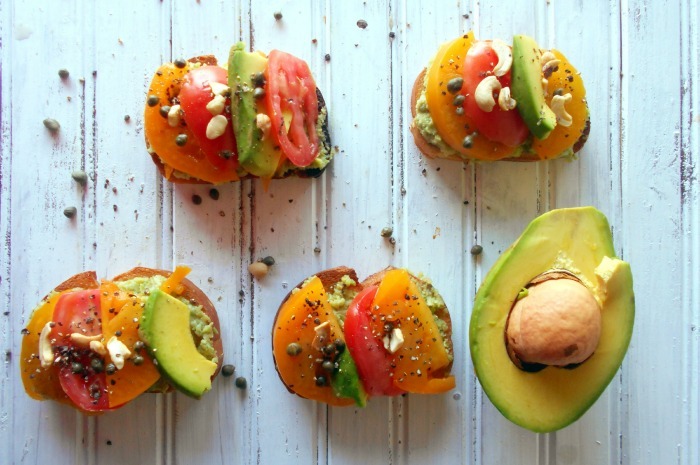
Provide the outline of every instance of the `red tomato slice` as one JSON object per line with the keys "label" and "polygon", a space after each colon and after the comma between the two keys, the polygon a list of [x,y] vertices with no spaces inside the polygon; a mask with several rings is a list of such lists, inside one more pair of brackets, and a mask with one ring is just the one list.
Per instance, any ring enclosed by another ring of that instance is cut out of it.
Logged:
{"label": "red tomato slice", "polygon": [[[71,333],[80,333],[86,336],[101,334],[101,324],[100,289],[95,289],[67,293],[61,296],[56,305],[53,316],[54,326],[51,335],[56,358],[59,362],[59,381],[63,390],[75,405],[82,410],[90,412],[97,412],[109,409],[105,372],[96,372],[90,363],[94,359],[100,359],[104,366],[104,359],[90,349],[77,346],[71,339]],[[74,373],[75,364],[80,364],[82,370],[78,373]]]}
{"label": "red tomato slice", "polygon": [[[226,98],[225,109],[222,115],[226,117],[228,122],[224,134],[214,139],[207,138],[206,133],[207,126],[214,115],[206,108],[207,104],[212,101],[213,97],[210,82],[217,82],[228,86],[228,74],[226,70],[218,66],[209,65],[195,68],[188,72],[184,79],[179,95],[179,99],[185,122],[192,132],[200,147],[212,165],[221,170],[237,170],[236,142],[231,121],[230,104],[230,99]],[[226,152],[231,155],[223,156]]]}
{"label": "red tomato slice", "polygon": [[[463,68],[464,85],[462,91],[465,98],[463,106],[466,116],[472,120],[478,132],[482,134],[491,141],[498,142],[510,147],[516,147],[522,144],[529,135],[529,130],[522,119],[517,109],[505,111],[496,104],[490,112],[485,112],[479,108],[474,98],[475,90],[484,77],[491,75],[494,67],[498,62],[497,54],[492,48],[489,41],[480,41],[474,43],[467,53]],[[510,87],[510,71],[503,76],[497,78],[503,87]]]}
{"label": "red tomato slice", "polygon": [[405,392],[394,385],[393,378],[392,355],[385,350],[381,337],[373,333],[371,327],[372,317],[370,307],[379,287],[373,286],[365,289],[354,298],[347,311],[344,326],[346,344],[356,364],[360,378],[367,393],[371,396],[393,396]]}
{"label": "red tomato slice", "polygon": [[[288,159],[298,167],[308,166],[315,158],[319,150],[319,142],[316,130],[316,124],[318,116],[318,102],[315,83],[307,64],[302,60],[284,52],[272,50],[268,58],[268,67],[265,74],[267,83],[266,96],[266,101],[270,114],[273,137],[277,139],[282,150]],[[285,125],[285,113],[289,119],[289,130]]]}

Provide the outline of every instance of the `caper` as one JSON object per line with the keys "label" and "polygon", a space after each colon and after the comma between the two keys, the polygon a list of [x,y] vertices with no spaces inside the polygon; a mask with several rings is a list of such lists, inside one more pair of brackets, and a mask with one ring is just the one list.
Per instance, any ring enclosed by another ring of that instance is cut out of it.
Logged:
{"label": "caper", "polygon": [[367,21],[361,19],[356,22],[357,26],[362,29],[365,29],[368,25]]}
{"label": "caper", "polygon": [[286,351],[288,355],[292,356],[296,356],[300,354],[302,352],[302,348],[300,344],[295,342],[292,342],[287,346]]}
{"label": "caper", "polygon": [[152,107],[156,106],[159,102],[159,98],[157,95],[153,95],[153,94],[148,96],[147,101],[148,106]]}
{"label": "caper", "polygon": [[176,137],[175,141],[176,145],[180,146],[184,146],[187,142],[187,135],[185,134],[180,134]]}
{"label": "caper", "polygon": [[463,140],[462,144],[464,148],[471,148],[473,144],[473,136],[469,135],[463,139]]}
{"label": "caper", "polygon": [[456,95],[453,100],[453,105],[456,106],[462,106],[465,100],[465,96],[460,94],[461,95]]}
{"label": "caper", "polygon": [[60,123],[56,120],[52,118],[47,118],[43,120],[43,122],[44,126],[50,131],[54,133],[58,131],[60,128]]}
{"label": "caper", "polygon": [[383,237],[391,237],[393,233],[393,228],[389,227],[385,227],[381,229],[380,235]]}
{"label": "caper", "polygon": [[315,384],[318,386],[325,386],[327,382],[326,377],[324,376],[319,376],[315,378]]}
{"label": "caper", "polygon": [[68,218],[72,218],[76,215],[77,211],[77,208],[73,206],[69,206],[71,207],[66,207],[63,212],[64,215]]}
{"label": "caper", "polygon": [[173,64],[178,68],[184,68],[187,64],[186,60],[182,59],[183,58],[179,58],[175,60],[174,60]]}
{"label": "caper", "polygon": [[455,109],[455,113],[460,116],[462,116],[464,113],[464,109],[463,107],[459,107]]}
{"label": "caper", "polygon": [[275,259],[271,256],[267,256],[260,260],[268,266],[273,266],[275,263]]}
{"label": "caper", "polygon": [[471,255],[475,255],[474,256],[482,254],[483,248],[481,245],[476,244],[472,246],[470,251]]}
{"label": "caper", "polygon": [[104,369],[104,365],[103,361],[99,358],[93,358],[90,363],[93,370],[97,373],[101,373]]}
{"label": "caper", "polygon": [[130,115],[129,116],[128,114],[124,116],[124,120],[125,122],[129,122],[131,118]]}
{"label": "caper", "polygon": [[455,94],[460,91],[463,85],[463,78],[459,77],[455,77],[455,78],[450,79],[447,84],[447,89],[449,93]]}
{"label": "caper", "polygon": [[77,171],[73,171],[71,175],[72,179],[82,186],[83,186],[87,185],[88,177],[86,172],[82,170],[75,170]]}
{"label": "caper", "polygon": [[230,150],[223,150],[219,152],[219,156],[224,159],[227,160],[231,158],[233,154],[232,153]]}
{"label": "caper", "polygon": [[234,383],[237,388],[244,389],[247,387],[247,381],[245,377],[237,377]]}
{"label": "caper", "polygon": [[137,352],[142,350],[145,346],[144,342],[139,340],[134,343],[133,348]]}
{"label": "caper", "polygon": [[253,94],[254,98],[259,99],[265,96],[265,92],[264,88],[260,87],[255,87]]}
{"label": "caper", "polygon": [[327,360],[322,363],[322,369],[325,371],[330,372],[334,371],[335,366],[334,362],[330,361],[331,360]]}
{"label": "caper", "polygon": [[105,368],[105,372],[109,375],[114,374],[116,371],[116,366],[112,363],[108,363]]}
{"label": "caper", "polygon": [[220,195],[219,191],[215,188],[211,188],[209,191],[209,195],[211,199],[216,200],[218,200]]}
{"label": "caper", "polygon": [[334,342],[335,347],[338,352],[342,352],[345,348],[345,342],[339,339],[336,339]]}
{"label": "caper", "polygon": [[227,377],[229,377],[233,375],[235,371],[235,367],[231,364],[227,364],[222,367],[221,372],[222,376]]}
{"label": "caper", "polygon": [[327,355],[331,355],[336,352],[337,348],[336,350],[335,344],[329,344],[325,346],[324,346],[322,350],[323,353]]}
{"label": "caper", "polygon": [[71,370],[73,374],[79,374],[83,372],[84,368],[82,364],[78,362],[72,362],[71,366]]}
{"label": "caper", "polygon": [[283,17],[282,13],[279,11],[275,11],[273,15],[276,21],[280,21]]}
{"label": "caper", "polygon": [[265,77],[263,72],[256,72],[251,75],[251,81],[256,87],[260,87],[264,86],[265,82]]}
{"label": "caper", "polygon": [[159,110],[160,115],[166,118],[167,118],[171,108],[169,105],[163,105],[165,106],[161,106]]}
{"label": "caper", "polygon": [[69,76],[69,72],[67,69],[63,68],[58,71],[58,74],[61,79],[67,79]]}

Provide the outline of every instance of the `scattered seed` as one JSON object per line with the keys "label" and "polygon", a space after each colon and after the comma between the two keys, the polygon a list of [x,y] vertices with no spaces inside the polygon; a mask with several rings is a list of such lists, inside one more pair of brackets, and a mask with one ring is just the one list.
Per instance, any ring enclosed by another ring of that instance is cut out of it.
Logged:
{"label": "scattered seed", "polygon": [[88,179],[88,177],[86,172],[82,170],[77,170],[72,172],[71,176],[73,180],[82,186],[86,186]]}
{"label": "scattered seed", "polygon": [[383,237],[391,237],[393,233],[393,228],[389,227],[385,227],[381,230],[380,235]]}
{"label": "scattered seed", "polygon": [[274,257],[270,256],[266,256],[261,260],[262,262],[263,263],[268,266],[272,266],[275,264],[275,260]]}
{"label": "scattered seed", "polygon": [[148,106],[152,107],[156,106],[159,102],[159,97],[156,95],[149,95],[147,99],[147,102]]}
{"label": "scattered seed", "polygon": [[240,389],[246,389],[247,385],[247,381],[245,377],[237,377],[235,380],[235,386]]}
{"label": "scattered seed", "polygon": [[213,188],[209,190],[209,196],[214,200],[218,200],[220,195],[218,190],[215,188]]}
{"label": "scattered seed", "polygon": [[60,129],[60,123],[56,120],[52,118],[47,118],[43,120],[43,122],[44,126],[50,131],[55,133],[56,132]]}
{"label": "scattered seed", "polygon": [[172,63],[178,68],[184,68],[187,64],[186,60],[182,59],[183,58],[178,58]]}
{"label": "scattered seed", "polygon": [[269,270],[267,265],[262,262],[254,262],[249,265],[248,268],[249,273],[256,279],[260,279],[266,276]]}
{"label": "scattered seed", "polygon": [[362,29],[365,29],[368,25],[367,21],[361,19],[357,21],[357,26]]}
{"label": "scattered seed", "polygon": [[198,194],[194,194],[193,196],[192,194],[192,202],[196,205],[200,205],[202,202],[202,198]]}
{"label": "scattered seed", "polygon": [[280,21],[283,17],[282,13],[279,11],[275,11],[273,15],[276,21]]}
{"label": "scattered seed", "polygon": [[472,246],[470,251],[471,255],[472,255],[476,256],[481,254],[483,250],[483,247],[480,245],[476,244]]}
{"label": "scattered seed", "polygon": [[233,375],[235,371],[235,367],[231,364],[227,364],[222,367],[221,372],[222,376],[227,377],[229,377]]}
{"label": "scattered seed", "polygon": [[61,79],[67,79],[69,76],[69,72],[67,69],[63,68],[58,71],[58,74]]}
{"label": "scattered seed", "polygon": [[184,146],[187,142],[187,135],[185,134],[180,134],[176,137],[175,141],[176,145],[180,146]]}
{"label": "scattered seed", "polygon": [[64,215],[68,218],[73,218],[77,213],[77,208],[73,206],[69,206],[71,207],[66,207],[63,212]]}

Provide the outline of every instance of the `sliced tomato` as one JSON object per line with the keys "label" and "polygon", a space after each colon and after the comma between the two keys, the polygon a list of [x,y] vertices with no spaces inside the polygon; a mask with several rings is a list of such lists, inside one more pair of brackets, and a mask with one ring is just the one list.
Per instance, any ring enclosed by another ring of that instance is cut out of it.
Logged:
{"label": "sliced tomato", "polygon": [[185,76],[179,95],[179,99],[184,119],[210,163],[218,169],[226,171],[237,169],[237,158],[232,155],[236,153],[236,143],[231,121],[230,104],[230,99],[226,97],[225,110],[222,114],[227,120],[227,125],[223,134],[215,139],[209,139],[206,134],[207,127],[214,115],[207,109],[207,105],[212,101],[213,97],[210,83],[214,81],[228,86],[228,74],[225,69],[218,66],[210,65],[192,69]]}
{"label": "sliced tomato", "polygon": [[65,393],[79,409],[89,412],[99,412],[109,409],[108,393],[106,387],[106,378],[104,372],[93,368],[93,360],[98,360],[104,367],[104,359],[88,348],[77,346],[71,338],[71,334],[78,333],[87,336],[101,335],[101,304],[100,300],[101,290],[95,289],[66,293],[62,295],[56,304],[53,316],[54,326],[51,333],[52,343],[59,368],[59,381]]}
{"label": "sliced tomato", "polygon": [[[498,142],[490,140],[478,132],[474,123],[466,113],[458,114],[454,102],[455,94],[450,93],[447,89],[447,84],[454,78],[463,78],[463,67],[465,58],[469,49],[474,42],[474,34],[470,32],[455,40],[442,45],[427,70],[427,80],[425,92],[430,115],[440,136],[449,146],[462,155],[470,158],[482,160],[497,160],[506,158],[514,153],[515,149]],[[463,142],[468,135],[473,140],[470,146],[464,147]]]}
{"label": "sliced tomato", "polygon": [[443,393],[455,387],[455,377],[445,373],[451,364],[451,360],[431,311],[419,290],[405,269],[395,269],[387,272],[383,278],[371,306],[374,318],[371,319],[371,331],[375,334],[381,334],[384,330],[384,325],[388,323],[402,331],[403,343],[393,355],[392,364],[394,371],[393,382],[397,388],[413,393]]}
{"label": "sliced tomato", "polygon": [[365,289],[354,298],[347,311],[343,327],[347,346],[355,362],[361,380],[365,389],[370,396],[378,396],[383,395],[388,396],[397,395],[405,392],[393,384],[393,356],[384,348],[382,339],[383,335],[373,332],[371,305],[378,290],[378,286],[372,286]]}
{"label": "sliced tomato", "polygon": [[[496,103],[492,110],[488,112],[481,109],[477,104],[475,98],[475,92],[477,87],[485,77],[493,75],[492,71],[498,62],[498,57],[491,45],[491,41],[478,41],[473,44],[467,53],[462,70],[464,81],[462,92],[465,97],[463,106],[465,114],[473,123],[477,131],[492,141],[501,143],[510,147],[516,147],[522,144],[529,136],[529,130],[516,109],[504,110]],[[510,87],[511,75],[509,71],[504,75],[497,78],[503,88]],[[496,102],[498,101],[498,92],[494,96]]]}
{"label": "sliced tomato", "polygon": [[[157,102],[154,106],[146,103],[144,113],[144,128],[145,136],[149,150],[157,156],[163,164],[165,177],[170,180],[176,180],[175,170],[200,180],[211,183],[220,183],[239,180],[238,172],[234,167],[237,162],[237,156],[234,151],[233,161],[222,168],[219,164],[213,164],[205,152],[200,146],[196,136],[190,127],[182,120],[180,124],[174,127],[170,126],[166,117],[161,114],[161,108],[165,106],[171,106],[179,96],[185,78],[190,71],[196,67],[194,63],[188,62],[182,69],[171,63],[167,63],[158,68],[152,79],[148,93],[148,98],[157,98]],[[185,145],[178,145],[176,141],[179,135],[187,139]]]}
{"label": "sliced tomato", "polygon": [[316,158],[319,150],[319,141],[316,129],[316,124],[318,116],[318,102],[315,82],[306,62],[287,53],[276,50],[272,50],[268,58],[268,67],[265,74],[267,85],[265,97],[270,114],[272,131],[286,157],[295,165],[300,167],[307,166]]}
{"label": "sliced tomato", "polygon": [[[300,289],[291,294],[279,310],[274,325],[272,338],[273,356],[278,373],[286,386],[292,391],[302,397],[338,406],[353,405],[354,399],[347,397],[338,397],[329,382],[331,374],[323,369],[323,362],[327,360],[335,362],[337,356],[334,352],[335,340],[344,344],[343,331],[328,301],[323,284],[318,277],[314,277]],[[313,343],[317,336],[316,328],[328,323],[328,337],[320,345]]]}

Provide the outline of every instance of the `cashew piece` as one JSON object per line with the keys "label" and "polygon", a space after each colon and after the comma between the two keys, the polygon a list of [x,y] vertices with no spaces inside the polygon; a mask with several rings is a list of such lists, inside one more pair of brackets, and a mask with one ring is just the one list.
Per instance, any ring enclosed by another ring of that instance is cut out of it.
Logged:
{"label": "cashew piece", "polygon": [[496,39],[492,41],[491,46],[498,57],[498,62],[493,69],[493,74],[498,77],[502,76],[508,73],[512,65],[512,52],[510,46],[500,40]]}
{"label": "cashew piece", "polygon": [[553,96],[550,105],[551,110],[553,111],[557,119],[557,123],[562,126],[567,127],[571,125],[573,120],[570,114],[566,111],[565,104],[571,101],[572,97],[570,93],[568,93],[562,96],[558,95]]}
{"label": "cashew piece", "polygon": [[542,72],[545,78],[547,78],[557,69],[561,62],[551,51],[547,51],[541,55],[540,59],[540,63],[542,66]]}
{"label": "cashew piece", "polygon": [[499,106],[503,111],[507,111],[512,110],[516,108],[517,102],[511,96],[510,87],[504,87],[499,91],[498,102]]}
{"label": "cashew piece", "polygon": [[491,75],[483,79],[478,85],[475,91],[474,96],[478,107],[485,112],[491,112],[496,103],[493,95],[495,91],[501,91],[501,85],[496,76]]}

